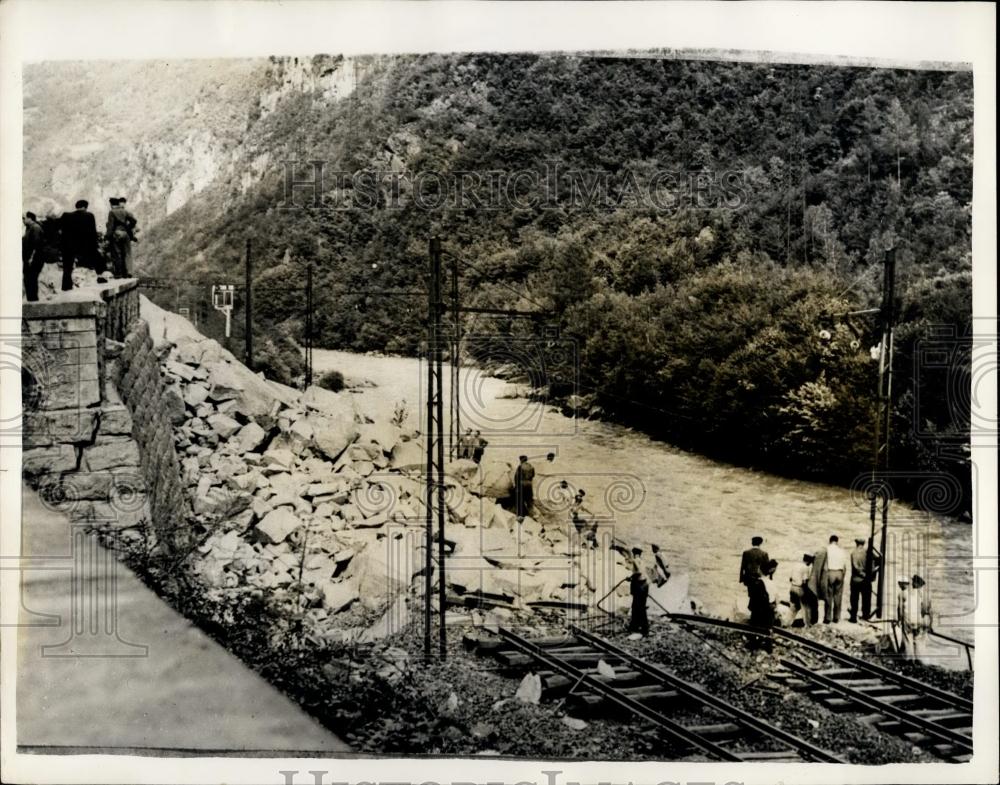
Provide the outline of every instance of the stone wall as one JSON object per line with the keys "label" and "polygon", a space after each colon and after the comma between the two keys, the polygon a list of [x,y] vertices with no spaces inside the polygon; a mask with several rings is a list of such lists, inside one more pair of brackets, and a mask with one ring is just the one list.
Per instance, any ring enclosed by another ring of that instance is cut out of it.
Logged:
{"label": "stone wall", "polygon": [[22,474],[27,481],[40,490],[44,502],[69,513],[72,520],[129,531],[143,522],[151,523],[158,532],[172,531],[183,518],[183,508],[172,489],[179,484],[179,469],[160,400],[159,368],[145,324],[139,320],[137,281],[127,280],[66,293],[54,300],[23,304],[22,324],[23,448]]}
{"label": "stone wall", "polygon": [[189,511],[179,463],[174,444],[170,413],[176,409],[176,401],[168,394],[161,374],[160,363],[146,322],[135,318],[122,343],[108,350],[107,378],[118,392],[132,419],[132,434],[141,455],[141,467],[150,506],[151,519],[160,541],[177,548],[183,544],[186,519]]}

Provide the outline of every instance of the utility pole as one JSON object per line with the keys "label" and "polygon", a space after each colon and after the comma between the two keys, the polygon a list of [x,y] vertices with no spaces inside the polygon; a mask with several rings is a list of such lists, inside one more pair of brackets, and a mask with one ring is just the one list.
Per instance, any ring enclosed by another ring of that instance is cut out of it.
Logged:
{"label": "utility pole", "polygon": [[313,366],[313,267],[311,261],[307,266],[306,293],[305,362],[304,390],[312,385]]}
{"label": "utility pole", "polygon": [[450,457],[454,460],[459,458],[459,447],[462,438],[461,423],[461,406],[460,402],[461,326],[459,306],[459,288],[458,259],[452,255],[451,260],[451,304],[453,327],[453,340],[451,346],[451,434]]}
{"label": "utility pole", "polygon": [[442,358],[441,341],[443,304],[441,298],[441,249],[439,237],[431,237],[429,245],[430,271],[428,293],[427,394],[426,475],[425,586],[425,617],[424,654],[429,658],[431,654],[432,601],[433,591],[433,531],[436,516],[438,529],[439,639],[439,654],[443,659],[446,655],[446,631],[444,623],[445,604],[444,525],[445,518],[444,497],[444,460]]}
{"label": "utility pole", "polygon": [[894,290],[895,286],[895,248],[885,251],[881,309],[879,313],[881,335],[879,354],[877,409],[874,440],[870,516],[870,534],[866,561],[869,575],[875,564],[874,543],[879,500],[881,496],[881,523],[878,576],[875,611],[877,618],[882,618],[884,613],[885,574],[888,520],[890,493],[885,475],[889,467],[890,438],[892,411],[893,333],[895,318]]}
{"label": "utility pole", "polygon": [[245,279],[244,287],[245,307],[245,365],[253,371],[253,337],[252,333],[253,315],[252,292],[252,272],[251,239],[247,237],[246,246]]}

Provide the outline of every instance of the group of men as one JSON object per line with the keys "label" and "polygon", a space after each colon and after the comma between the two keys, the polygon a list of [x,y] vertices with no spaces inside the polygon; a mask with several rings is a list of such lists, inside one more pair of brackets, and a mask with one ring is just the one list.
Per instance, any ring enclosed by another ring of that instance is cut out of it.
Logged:
{"label": "group of men", "polygon": [[469,459],[473,461],[477,464],[481,462],[486,446],[488,446],[488,441],[483,438],[479,430],[474,431],[470,428],[465,431],[467,432],[459,437],[458,450],[458,458],[463,459]]}
{"label": "group of men", "polygon": [[[792,624],[801,613],[804,627],[819,623],[819,600],[824,602],[823,623],[839,623],[842,611],[842,601],[848,566],[850,564],[850,592],[849,621],[856,624],[860,615],[864,619],[870,619],[872,584],[877,574],[880,557],[875,549],[868,549],[865,538],[856,538],[854,550],[848,553],[839,545],[839,537],[831,534],[828,544],[814,553],[803,554],[802,562],[794,566],[790,579],[789,601],[794,614]],[[763,548],[763,538],[755,535],[751,542],[751,547],[742,553],[740,581],[747,588],[751,623],[758,626],[770,626],[774,624],[778,595],[773,578],[779,562],[770,558]]]}
{"label": "group of men", "polygon": [[[136,241],[137,220],[126,207],[127,199],[123,197],[114,197],[109,200],[109,211],[104,236],[106,251],[102,253],[96,219],[89,209],[89,203],[85,200],[77,201],[73,212],[64,212],[56,221],[55,227],[58,232],[58,254],[62,264],[61,290],[66,291],[73,289],[72,271],[75,265],[92,269],[97,273],[98,282],[105,282],[109,260],[114,278],[124,278],[130,275],[131,244]],[[25,232],[22,238],[22,266],[26,299],[37,302],[39,276],[46,262],[56,262],[47,248],[44,230],[35,213],[27,212],[24,217]]]}

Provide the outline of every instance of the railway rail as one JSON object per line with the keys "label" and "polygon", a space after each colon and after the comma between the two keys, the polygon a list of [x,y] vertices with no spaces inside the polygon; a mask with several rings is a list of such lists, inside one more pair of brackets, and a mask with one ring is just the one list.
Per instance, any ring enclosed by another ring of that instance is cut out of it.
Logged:
{"label": "railway rail", "polygon": [[685,626],[706,626],[730,630],[758,638],[768,638],[786,645],[793,656],[780,658],[782,669],[770,673],[770,678],[805,694],[833,711],[862,713],[864,721],[884,731],[900,735],[945,760],[960,762],[969,760],[973,751],[973,704],[971,700],[781,628],[766,630],[735,622],[687,614],[671,614],[671,619]]}
{"label": "railway rail", "polygon": [[696,750],[715,760],[740,762],[760,760],[775,762],[844,762],[841,758],[734,706],[722,699],[664,669],[634,656],[607,640],[572,625],[569,635],[529,639],[505,628],[499,628],[495,639],[466,638],[466,645],[481,654],[490,654],[504,666],[515,671],[533,669],[543,682],[543,697],[561,699],[574,708],[574,712],[591,714],[616,711],[630,718],[639,718],[654,726],[657,733],[686,749]]}

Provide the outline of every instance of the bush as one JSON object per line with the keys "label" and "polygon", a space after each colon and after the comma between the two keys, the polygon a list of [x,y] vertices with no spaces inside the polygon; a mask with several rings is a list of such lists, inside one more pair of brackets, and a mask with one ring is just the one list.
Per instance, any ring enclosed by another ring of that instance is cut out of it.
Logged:
{"label": "bush", "polygon": [[324,373],[318,380],[318,385],[323,388],[334,392],[338,392],[342,390],[345,385],[343,373],[335,370],[331,370]]}

